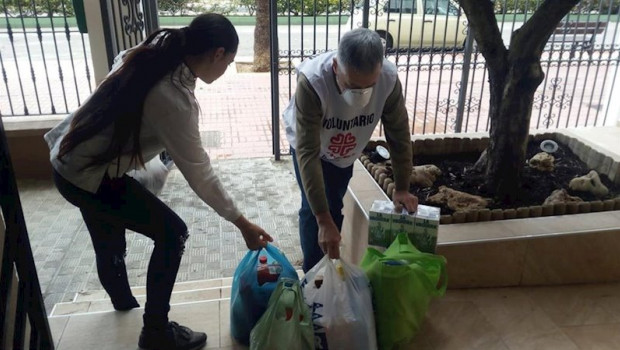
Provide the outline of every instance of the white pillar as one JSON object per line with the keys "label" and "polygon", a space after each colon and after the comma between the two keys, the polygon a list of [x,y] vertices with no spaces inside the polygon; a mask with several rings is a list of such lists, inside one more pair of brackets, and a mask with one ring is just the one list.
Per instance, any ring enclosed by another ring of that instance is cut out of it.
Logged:
{"label": "white pillar", "polygon": [[602,109],[603,115],[606,121],[605,126],[616,126],[620,127],[620,69],[616,66],[610,66],[607,72],[608,75],[606,85],[604,88],[603,103]]}
{"label": "white pillar", "polygon": [[105,41],[103,27],[100,0],[84,0],[84,7],[88,31],[88,35],[91,51],[91,55],[94,71],[95,81],[97,85],[102,81],[109,71],[108,66]]}

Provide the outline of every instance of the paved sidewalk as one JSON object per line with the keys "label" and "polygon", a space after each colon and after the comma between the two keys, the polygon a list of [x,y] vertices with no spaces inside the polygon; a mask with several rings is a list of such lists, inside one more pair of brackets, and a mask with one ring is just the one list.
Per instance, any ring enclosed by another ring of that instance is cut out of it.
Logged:
{"label": "paved sidewalk", "polygon": [[[198,82],[195,95],[202,109],[200,128],[203,133],[203,141],[209,153],[215,159],[259,157],[272,157],[271,84],[270,73],[241,73],[232,66],[222,78],[209,85]],[[609,66],[596,67],[579,85],[574,82],[580,77],[578,67],[561,67],[545,68],[545,74],[555,79],[553,84],[541,84],[534,98],[531,126],[537,129],[603,125],[604,110],[598,97],[604,87],[602,83],[596,83],[608,72]],[[459,87],[462,72],[459,68],[453,71],[441,70],[439,65],[429,68],[419,67],[414,64],[411,72],[399,71],[399,78],[403,85],[412,133],[418,134],[438,134],[454,132],[459,98]],[[464,100],[463,132],[484,132],[488,127],[489,94],[486,74],[479,72],[470,77],[468,90],[475,93]],[[280,116],[288,104],[289,94],[295,94],[296,76],[279,75],[279,110]],[[282,118],[280,118],[280,148],[283,153],[288,153],[288,143],[286,139]],[[382,130],[379,126],[373,136],[382,136]],[[567,82],[567,88],[563,90],[563,82]],[[423,61],[431,58],[425,56]]]}
{"label": "paved sidewalk", "polygon": [[[93,248],[88,233],[78,210],[62,198],[50,181],[20,181],[19,188],[28,230],[48,313],[55,303],[72,300],[77,292],[102,289],[97,277]],[[277,162],[267,158],[251,158],[253,159],[214,160],[213,164],[224,185],[246,217],[262,227],[275,238],[276,244],[294,264],[301,259],[298,234],[297,213],[300,197],[289,157]],[[232,276],[238,263],[247,251],[242,237],[232,224],[222,219],[196,196],[178,170],[173,170],[161,195],[162,200],[171,206],[188,225],[190,234],[177,278],[177,282]],[[126,260],[131,286],[142,286],[146,284],[146,275],[148,263],[153,247],[152,241],[144,236],[128,231],[127,236],[128,253]]]}

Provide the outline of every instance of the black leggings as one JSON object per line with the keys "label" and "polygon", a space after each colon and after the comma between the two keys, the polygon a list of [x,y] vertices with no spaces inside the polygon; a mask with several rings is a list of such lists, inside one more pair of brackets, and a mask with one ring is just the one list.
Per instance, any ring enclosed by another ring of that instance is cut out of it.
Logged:
{"label": "black leggings", "polygon": [[188,229],[182,219],[165,204],[134,179],[126,175],[117,179],[104,178],[96,194],[81,189],[72,184],[54,170],[54,181],[60,193],[71,203],[79,208],[91,237],[96,255],[97,268],[100,281],[112,300],[125,300],[132,297],[129,286],[124,258],[126,249],[125,230],[129,229],[142,234],[154,240],[154,249],[148,266],[147,283],[147,300],[144,317],[145,324],[160,326],[167,323],[170,298],[188,235]]}

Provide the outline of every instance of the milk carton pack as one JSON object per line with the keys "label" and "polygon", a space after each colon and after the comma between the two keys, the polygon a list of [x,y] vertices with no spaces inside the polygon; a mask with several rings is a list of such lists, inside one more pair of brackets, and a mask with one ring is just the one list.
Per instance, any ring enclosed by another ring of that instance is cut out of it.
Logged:
{"label": "milk carton pack", "polygon": [[401,213],[395,212],[392,201],[383,201],[375,200],[369,213],[369,245],[385,247],[389,246],[394,240],[399,233],[403,232],[407,234],[410,240],[421,252],[434,253],[436,245],[440,214],[440,209],[435,207],[420,205],[415,213],[409,214],[404,208]]}
{"label": "milk carton pack", "polygon": [[393,205],[391,202],[379,201],[374,201],[369,214],[369,244],[387,247],[389,244],[385,246],[385,242],[391,242],[396,236],[392,234],[391,227],[391,215],[393,211]]}

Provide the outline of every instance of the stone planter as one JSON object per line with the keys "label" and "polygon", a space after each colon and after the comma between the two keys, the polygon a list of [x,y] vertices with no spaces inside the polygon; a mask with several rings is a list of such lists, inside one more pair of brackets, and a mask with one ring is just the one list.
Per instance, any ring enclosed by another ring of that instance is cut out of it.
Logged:
{"label": "stone planter", "polygon": [[[506,211],[484,209],[474,213],[459,213],[450,217],[451,224],[440,224],[439,229],[436,253],[447,258],[448,288],[462,288],[551,285],[562,284],[620,282],[620,258],[616,248],[620,243],[620,210],[610,210],[618,207],[620,200],[604,200],[602,204],[602,211],[592,212],[592,201],[562,206],[547,205],[515,208],[506,215],[515,219],[505,219]],[[342,231],[342,257],[356,265],[360,262],[368,246],[368,213],[374,200],[388,200],[387,194],[359,160],[355,165],[352,178],[345,196],[343,212],[345,216]],[[620,139],[620,129],[611,132],[604,130],[607,142],[598,142],[598,132],[583,133],[592,137],[581,138],[584,142],[594,145],[606,154],[611,154],[614,161],[620,161],[620,147],[615,140]],[[473,137],[467,135],[470,141],[451,140],[450,148],[457,149],[460,145],[484,142],[483,134]],[[571,131],[562,131],[573,137],[584,137]],[[609,164],[610,169],[616,166],[603,158],[600,162]],[[557,210],[572,215],[554,215]],[[421,140],[416,136],[414,142],[433,142]],[[431,140],[443,136],[424,136]],[[582,152],[593,152],[584,147]],[[477,222],[466,222],[475,218]],[[576,154],[584,154],[577,149]],[[619,179],[617,172],[614,181]]]}
{"label": "stone planter", "polygon": [[[596,212],[614,210],[620,210],[620,198],[601,201],[595,201],[579,203],[559,204],[552,206],[537,206],[508,209],[495,209],[488,213],[488,209],[478,210],[472,210],[464,213],[456,212],[450,215],[442,215],[440,223],[444,225],[456,223],[522,218]],[[600,174],[604,174],[615,184],[620,185],[620,162],[592,148],[576,138],[560,133],[555,132],[530,135],[530,139],[537,141],[552,139],[568,148],[591,169],[595,170]],[[429,139],[418,139],[413,141],[413,156],[433,156],[464,153],[481,153],[487,146],[489,141],[488,137],[437,137]],[[391,199],[394,189],[393,181],[383,172],[378,171],[381,167],[375,164],[366,156],[361,156],[360,160],[364,166]],[[373,148],[379,145],[388,146],[384,140],[374,140],[369,142],[368,148]]]}

